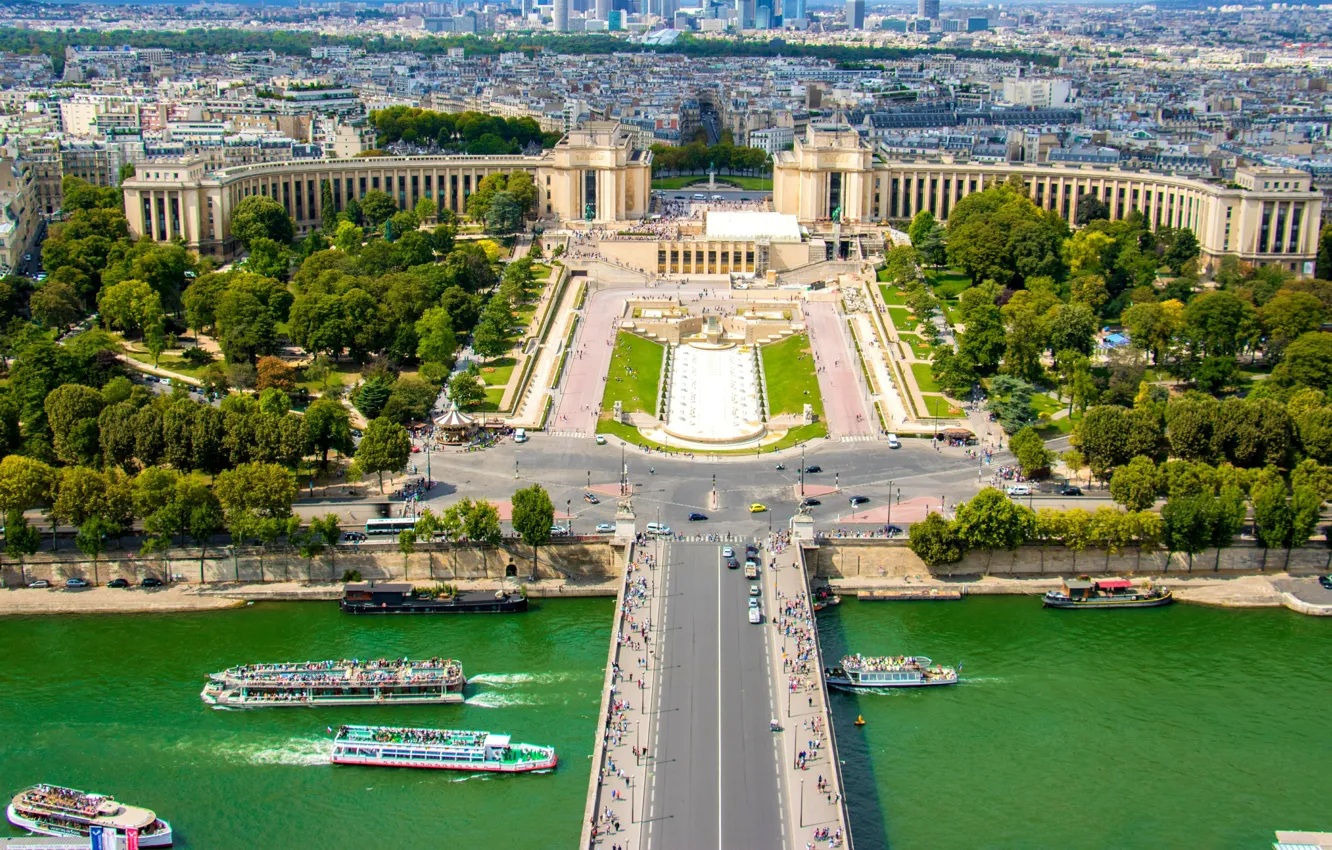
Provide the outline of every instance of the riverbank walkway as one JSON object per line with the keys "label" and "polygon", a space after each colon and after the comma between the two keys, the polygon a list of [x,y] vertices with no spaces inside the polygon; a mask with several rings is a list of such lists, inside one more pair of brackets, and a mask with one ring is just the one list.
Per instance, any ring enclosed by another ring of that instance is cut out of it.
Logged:
{"label": "riverbank walkway", "polygon": [[[780,533],[770,537],[754,556],[763,564],[758,581],[747,581],[741,569],[726,569],[720,543],[647,541],[636,548],[618,600],[580,846],[586,850],[672,850],[676,848],[833,848],[850,847],[842,784],[804,568],[797,551]],[[758,599],[764,616],[761,626],[749,622],[749,599]],[[745,560],[745,541],[732,543],[738,560]]]}

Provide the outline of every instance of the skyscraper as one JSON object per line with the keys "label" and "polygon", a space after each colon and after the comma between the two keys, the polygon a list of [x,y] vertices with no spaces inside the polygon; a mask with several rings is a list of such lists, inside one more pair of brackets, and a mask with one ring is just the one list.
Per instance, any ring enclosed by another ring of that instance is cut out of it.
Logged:
{"label": "skyscraper", "polygon": [[737,29],[742,30],[753,26],[755,15],[755,0],[736,0],[735,6],[737,17]]}
{"label": "skyscraper", "polygon": [[918,0],[918,13],[917,17],[933,20],[938,20],[940,13],[940,0]]}
{"label": "skyscraper", "polygon": [[[860,30],[864,28],[865,8],[865,0],[847,0],[846,5],[846,22],[848,27],[853,30]],[[934,2],[937,10],[938,0],[930,0],[930,2]],[[919,0],[920,3],[924,4],[928,0]]]}
{"label": "skyscraper", "polygon": [[[567,32],[569,29],[569,0],[554,0],[553,7],[553,29],[558,32]],[[921,0],[922,4],[926,0]]]}
{"label": "skyscraper", "polygon": [[783,0],[783,4],[782,15],[784,23],[805,17],[805,0]]}
{"label": "skyscraper", "polygon": [[611,0],[595,0],[595,19],[603,21],[609,21],[609,14],[611,10]]}
{"label": "skyscraper", "polygon": [[524,20],[525,20],[532,14],[533,4],[532,0],[521,0],[521,14]]}

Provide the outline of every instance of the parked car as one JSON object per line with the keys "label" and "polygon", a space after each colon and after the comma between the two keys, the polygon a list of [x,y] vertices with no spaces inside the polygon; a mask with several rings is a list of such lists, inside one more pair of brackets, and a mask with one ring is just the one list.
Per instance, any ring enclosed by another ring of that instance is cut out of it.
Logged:
{"label": "parked car", "polygon": [[753,597],[757,597],[761,595],[761,589],[759,585],[755,584],[751,584],[749,587],[749,596]]}
{"label": "parked car", "polygon": [[[1328,575],[1321,575],[1318,580],[1321,586],[1328,589],[1332,589],[1332,576]],[[35,586],[34,584],[29,586]]]}
{"label": "parked car", "polygon": [[27,587],[34,588],[48,588],[52,585],[46,579],[38,579],[28,583]]}
{"label": "parked car", "polygon": [[597,533],[612,533],[616,530],[614,524],[610,523],[601,523],[596,526]]}
{"label": "parked car", "polygon": [[1057,490],[1057,494],[1061,496],[1068,496],[1075,497],[1084,495],[1081,488],[1073,485],[1065,485]]}
{"label": "parked car", "polygon": [[84,579],[75,577],[77,578],[71,578],[66,580],[65,585],[68,588],[85,588],[90,586],[90,583]]}
{"label": "parked car", "polygon": [[848,498],[852,507],[867,503],[871,500],[869,498],[861,495],[854,495]]}
{"label": "parked car", "polygon": [[817,465],[809,465],[804,469],[805,474],[816,474],[822,472],[821,466]]}
{"label": "parked car", "polygon": [[764,512],[768,510],[766,506],[760,503],[752,503],[749,508],[749,511],[752,513]]}
{"label": "parked car", "polygon": [[119,589],[128,588],[130,585],[127,579],[123,578],[115,578],[108,582],[106,586],[109,588],[117,588]]}
{"label": "parked car", "polygon": [[341,538],[342,542],[350,542],[352,543],[365,541],[367,538],[365,533],[357,531],[348,531],[343,533]]}
{"label": "parked car", "polygon": [[1008,496],[1027,496],[1032,494],[1032,490],[1029,484],[1017,484],[1007,487],[1005,491]]}
{"label": "parked car", "polygon": [[[756,598],[751,594],[751,596],[748,600],[748,607],[752,608],[756,608],[760,607],[760,600]],[[751,586],[751,591],[756,586]]]}
{"label": "parked car", "polygon": [[803,499],[800,503],[801,507],[812,507],[821,505],[821,500],[811,497]]}
{"label": "parked car", "polygon": [[708,520],[708,516],[698,512],[692,512],[688,514],[687,520],[693,522]]}
{"label": "parked car", "polygon": [[142,579],[140,583],[140,587],[149,588],[160,587],[164,586],[163,580],[159,578],[149,576]]}
{"label": "parked car", "polygon": [[554,523],[550,528],[550,534],[553,536],[559,536],[566,535],[570,532],[567,526],[562,526]]}
{"label": "parked car", "polygon": [[748,621],[752,624],[761,624],[763,620],[761,610],[757,608],[750,608],[748,611]]}

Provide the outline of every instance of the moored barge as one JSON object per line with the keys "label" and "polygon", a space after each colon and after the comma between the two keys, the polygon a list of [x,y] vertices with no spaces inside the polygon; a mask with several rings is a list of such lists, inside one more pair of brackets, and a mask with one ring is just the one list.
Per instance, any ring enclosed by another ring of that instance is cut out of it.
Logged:
{"label": "moored barge", "polygon": [[217,707],[332,706],[453,703],[462,702],[466,682],[461,663],[451,659],[433,658],[424,660],[394,659],[360,660],[356,659],[243,665],[213,674],[200,695],[206,704]]}
{"label": "moored barge", "polygon": [[363,726],[342,726],[337,730],[331,760],[335,764],[422,768],[513,773],[552,769],[558,764],[554,748],[511,742],[510,736],[482,731],[471,731]]}
{"label": "moored barge", "polygon": [[7,819],[16,826],[41,835],[89,839],[94,829],[106,836],[113,833],[121,843],[116,846],[126,846],[132,833],[140,847],[169,847],[174,842],[170,823],[157,817],[153,811],[120,803],[111,796],[47,784],[38,784],[25,789],[14,796],[7,810]]}
{"label": "moored barge", "polygon": [[1113,579],[1091,580],[1083,578],[1077,580],[1065,579],[1061,589],[1048,591],[1043,597],[1043,606],[1058,609],[1103,609],[1160,607],[1172,604],[1174,600],[1172,592],[1166,588],[1149,584],[1135,588],[1128,579]]}
{"label": "moored barge", "polygon": [[517,591],[472,591],[456,593],[449,596],[431,596],[417,590],[411,583],[403,582],[360,582],[345,585],[340,607],[342,611],[357,614],[441,614],[464,613],[514,613],[526,611],[529,604],[526,596]]}

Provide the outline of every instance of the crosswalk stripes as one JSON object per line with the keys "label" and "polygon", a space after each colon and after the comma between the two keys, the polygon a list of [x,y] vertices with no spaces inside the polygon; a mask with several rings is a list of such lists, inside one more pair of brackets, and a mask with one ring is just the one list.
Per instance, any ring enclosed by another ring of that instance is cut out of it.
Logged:
{"label": "crosswalk stripes", "polygon": [[845,435],[840,438],[840,442],[867,442],[876,441],[877,437],[873,435]]}
{"label": "crosswalk stripes", "polygon": [[576,430],[557,430],[555,431],[547,431],[548,435],[555,437],[576,438],[582,439],[588,437],[587,432]]}

